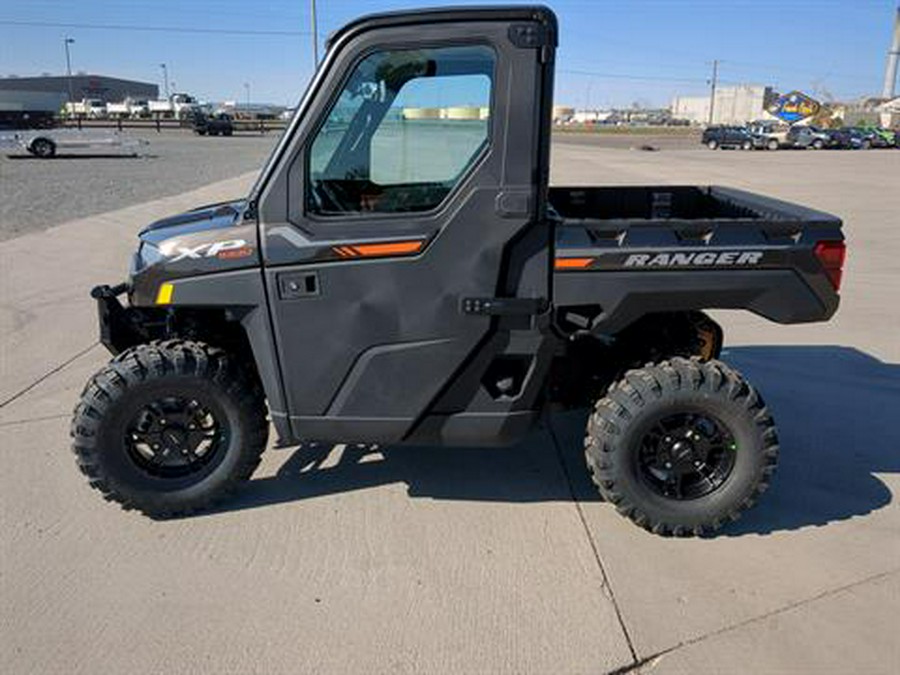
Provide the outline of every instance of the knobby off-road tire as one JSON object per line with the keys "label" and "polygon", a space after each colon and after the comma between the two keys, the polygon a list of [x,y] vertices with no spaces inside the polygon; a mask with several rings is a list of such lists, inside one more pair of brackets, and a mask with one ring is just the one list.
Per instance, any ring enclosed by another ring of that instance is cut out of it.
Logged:
{"label": "knobby off-road tire", "polygon": [[137,509],[154,518],[176,517],[210,507],[235,490],[237,485],[252,475],[266,446],[268,430],[264,397],[258,382],[235,364],[223,350],[199,342],[167,340],[134,347],[117,356],[88,382],[75,409],[71,429],[77,464],[92,486],[108,500],[119,502],[126,509]]}
{"label": "knobby off-road tire", "polygon": [[[627,372],[597,403],[589,421],[585,443],[586,459],[591,476],[605,500],[615,505],[619,513],[645,529],[659,535],[691,536],[713,532],[725,523],[736,520],[766,490],[776,467],[779,448],[775,426],[760,395],[735,371],[721,362],[676,358]],[[679,483],[676,495],[672,489],[670,465],[675,464],[677,470],[700,466],[695,482]],[[685,483],[697,494],[680,493]],[[672,420],[688,421],[672,430]],[[653,450],[660,447],[662,459]]]}

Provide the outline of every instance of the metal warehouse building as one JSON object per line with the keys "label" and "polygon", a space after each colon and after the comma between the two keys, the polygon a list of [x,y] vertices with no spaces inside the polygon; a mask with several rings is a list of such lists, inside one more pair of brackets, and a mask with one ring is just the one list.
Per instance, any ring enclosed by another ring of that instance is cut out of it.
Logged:
{"label": "metal warehouse building", "polygon": [[[731,87],[721,87],[716,90],[713,124],[743,124],[750,121],[766,117],[764,113],[766,105],[769,101],[773,91],[771,87],[756,85],[744,85]],[[703,96],[676,97],[672,104],[672,116],[676,119],[683,119],[698,124],[705,124],[709,121],[710,95]]]}
{"label": "metal warehouse building", "polygon": [[[121,101],[128,97],[139,99],[157,99],[159,94],[159,85],[149,83],[91,74],[79,74],[71,76],[72,97],[75,102],[86,98],[93,99],[100,99],[107,103]],[[14,90],[19,91],[58,93],[63,93],[68,97],[70,79],[66,76],[40,76],[38,77],[0,77],[0,91]]]}

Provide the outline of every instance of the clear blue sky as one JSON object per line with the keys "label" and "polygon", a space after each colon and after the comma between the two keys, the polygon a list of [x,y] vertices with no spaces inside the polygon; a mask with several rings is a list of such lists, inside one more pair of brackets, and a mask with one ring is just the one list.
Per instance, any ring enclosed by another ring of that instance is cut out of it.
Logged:
{"label": "clear blue sky", "polygon": [[[562,0],[549,2],[562,20],[556,101],[582,107],[625,106],[635,102],[665,106],[675,94],[705,92],[712,59],[721,59],[721,82],[771,84],[783,90],[798,89],[845,99],[880,93],[896,0]],[[0,75],[60,74],[66,70],[62,39],[66,34],[77,40],[72,47],[73,69],[161,83],[160,62],[168,63],[169,78],[182,90],[213,101],[244,97],[244,82],[250,83],[253,101],[292,104],[297,101],[312,72],[312,57],[308,0],[12,0],[0,0]],[[479,4],[460,0],[318,0],[320,39],[350,19],[364,13],[421,6]]]}

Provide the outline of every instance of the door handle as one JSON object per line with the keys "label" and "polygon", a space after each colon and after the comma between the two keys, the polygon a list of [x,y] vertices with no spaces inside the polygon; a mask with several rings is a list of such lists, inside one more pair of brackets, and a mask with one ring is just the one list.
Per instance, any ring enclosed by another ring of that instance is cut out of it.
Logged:
{"label": "door handle", "polygon": [[288,300],[317,296],[320,294],[320,286],[317,272],[304,272],[302,273],[285,273],[277,275],[277,282],[280,300]]}

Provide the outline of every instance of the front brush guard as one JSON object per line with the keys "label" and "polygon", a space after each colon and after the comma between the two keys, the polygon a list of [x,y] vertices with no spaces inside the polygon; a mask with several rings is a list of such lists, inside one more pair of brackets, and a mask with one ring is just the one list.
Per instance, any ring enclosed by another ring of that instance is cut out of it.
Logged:
{"label": "front brush guard", "polygon": [[97,301],[100,341],[114,356],[133,346],[145,342],[145,336],[141,330],[133,309],[124,307],[117,298],[129,290],[129,284],[121,283],[115,286],[102,285],[94,287],[91,291],[91,296]]}

